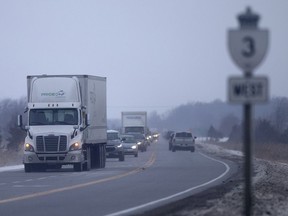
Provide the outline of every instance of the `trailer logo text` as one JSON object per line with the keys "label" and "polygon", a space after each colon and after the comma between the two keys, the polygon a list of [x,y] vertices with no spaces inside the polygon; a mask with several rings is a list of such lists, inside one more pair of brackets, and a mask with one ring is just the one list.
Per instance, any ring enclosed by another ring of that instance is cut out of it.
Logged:
{"label": "trailer logo text", "polygon": [[64,97],[65,96],[65,92],[62,90],[57,91],[59,92],[51,92],[41,93],[41,96],[48,97]]}

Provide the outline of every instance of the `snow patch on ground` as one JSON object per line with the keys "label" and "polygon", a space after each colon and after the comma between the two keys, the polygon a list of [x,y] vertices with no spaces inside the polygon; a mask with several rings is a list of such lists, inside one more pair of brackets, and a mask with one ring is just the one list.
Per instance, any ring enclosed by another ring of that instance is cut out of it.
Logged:
{"label": "snow patch on ground", "polygon": [[[269,216],[267,215],[288,216],[288,183],[287,179],[288,173],[288,164],[271,161],[268,161],[260,159],[254,159],[253,162],[254,173],[253,182],[253,191],[254,203],[252,209],[252,215]],[[216,216],[244,215],[244,178],[239,176],[239,179],[234,179],[235,185],[232,189],[219,198],[215,199],[207,197],[206,203],[199,207],[190,209],[189,206],[176,214],[180,216]],[[216,145],[201,142],[197,144],[200,151],[201,151],[229,159],[233,159],[238,158],[238,160],[243,161],[243,156],[242,152],[232,150],[228,150]],[[221,191],[217,192],[221,194]]]}
{"label": "snow patch on ground", "polygon": [[2,172],[16,170],[24,169],[24,165],[22,164],[23,165],[18,165],[8,166],[0,167],[0,172]]}

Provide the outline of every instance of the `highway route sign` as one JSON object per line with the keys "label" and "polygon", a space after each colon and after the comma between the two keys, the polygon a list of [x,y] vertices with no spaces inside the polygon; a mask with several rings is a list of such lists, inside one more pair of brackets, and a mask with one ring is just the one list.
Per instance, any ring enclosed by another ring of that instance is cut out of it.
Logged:
{"label": "highway route sign", "polygon": [[231,56],[236,65],[237,65],[245,71],[251,71],[258,66],[263,59],[266,53],[268,45],[268,30],[252,29],[239,29],[235,30],[228,30],[228,45]]}

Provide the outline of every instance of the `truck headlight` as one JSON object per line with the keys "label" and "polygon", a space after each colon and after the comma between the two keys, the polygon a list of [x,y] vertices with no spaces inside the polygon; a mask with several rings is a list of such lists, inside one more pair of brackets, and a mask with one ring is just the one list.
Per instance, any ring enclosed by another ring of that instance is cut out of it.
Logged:
{"label": "truck headlight", "polygon": [[69,149],[69,151],[71,151],[80,150],[81,148],[81,147],[80,143],[76,142],[77,143],[72,144]]}
{"label": "truck headlight", "polygon": [[34,149],[32,145],[28,143],[25,143],[25,149],[24,147],[25,151],[35,152],[34,151]]}

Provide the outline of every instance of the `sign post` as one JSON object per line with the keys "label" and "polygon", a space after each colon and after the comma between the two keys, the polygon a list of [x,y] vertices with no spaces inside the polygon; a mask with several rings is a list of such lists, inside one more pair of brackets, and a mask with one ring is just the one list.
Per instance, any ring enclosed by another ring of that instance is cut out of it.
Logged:
{"label": "sign post", "polygon": [[229,101],[232,103],[239,103],[243,104],[243,137],[245,162],[244,166],[245,188],[244,195],[245,215],[250,216],[252,213],[252,205],[253,199],[252,194],[252,154],[251,150],[252,142],[252,103],[266,102],[268,99],[268,79],[265,77],[253,77],[252,71],[258,66],[265,56],[268,45],[268,30],[262,30],[257,27],[259,15],[252,13],[251,9],[247,8],[246,13],[238,15],[238,19],[240,24],[240,29],[232,29],[228,31],[228,44],[230,53],[233,60],[244,72],[244,77],[232,77],[228,80],[229,90]]}

